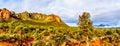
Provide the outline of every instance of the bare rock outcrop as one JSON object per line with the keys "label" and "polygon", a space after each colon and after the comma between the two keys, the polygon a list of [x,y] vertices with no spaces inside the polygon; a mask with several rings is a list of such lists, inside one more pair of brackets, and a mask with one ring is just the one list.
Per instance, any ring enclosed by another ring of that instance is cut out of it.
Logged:
{"label": "bare rock outcrop", "polygon": [[3,8],[0,12],[0,19],[9,20],[11,16],[11,12],[5,8]]}
{"label": "bare rock outcrop", "polygon": [[60,18],[61,17],[56,16],[58,15],[51,14],[49,15],[45,18],[45,22],[62,22]]}

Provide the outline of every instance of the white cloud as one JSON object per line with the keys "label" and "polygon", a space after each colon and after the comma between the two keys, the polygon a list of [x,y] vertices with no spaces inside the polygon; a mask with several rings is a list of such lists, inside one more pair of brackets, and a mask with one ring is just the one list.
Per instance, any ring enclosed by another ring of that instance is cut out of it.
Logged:
{"label": "white cloud", "polygon": [[65,23],[70,26],[76,27],[79,26],[75,23]]}
{"label": "white cloud", "polygon": [[120,27],[120,21],[117,21],[119,22],[115,25],[118,27]]}

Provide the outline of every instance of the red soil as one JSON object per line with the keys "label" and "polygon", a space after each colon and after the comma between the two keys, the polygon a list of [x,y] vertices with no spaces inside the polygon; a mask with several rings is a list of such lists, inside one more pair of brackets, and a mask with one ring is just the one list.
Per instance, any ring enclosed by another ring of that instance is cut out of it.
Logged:
{"label": "red soil", "polygon": [[0,46],[17,46],[15,44],[6,42],[0,42]]}

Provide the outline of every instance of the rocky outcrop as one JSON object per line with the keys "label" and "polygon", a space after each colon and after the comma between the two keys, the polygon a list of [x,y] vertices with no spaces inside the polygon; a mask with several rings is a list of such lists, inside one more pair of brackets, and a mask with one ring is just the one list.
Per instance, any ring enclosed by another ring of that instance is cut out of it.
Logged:
{"label": "rocky outcrop", "polygon": [[51,14],[47,16],[45,20],[45,22],[62,22],[60,18],[61,17],[56,16],[58,15]]}
{"label": "rocky outcrop", "polygon": [[59,16],[56,16],[58,15],[52,14],[48,15],[40,13],[30,13],[26,11],[21,13],[15,14],[15,12],[14,11],[10,11],[5,8],[1,9],[0,10],[0,19],[9,20],[11,18],[18,18],[24,20],[29,20],[33,19],[47,22],[62,22],[62,21]]}
{"label": "rocky outcrop", "polygon": [[0,19],[9,20],[11,16],[11,12],[5,8],[3,8],[0,12]]}
{"label": "rocky outcrop", "polygon": [[46,18],[46,15],[41,13],[30,13],[26,11],[25,12],[19,13],[15,15],[16,17],[21,19],[24,20],[29,20],[31,19],[40,20],[38,21],[43,20]]}
{"label": "rocky outcrop", "polygon": [[51,25],[56,25],[54,26],[61,25],[59,26],[64,25],[62,26],[66,25],[65,26],[67,25],[63,22],[62,21],[59,16],[58,16],[54,14],[46,15],[48,14],[38,13],[30,13],[26,11],[21,13],[15,13],[14,11],[10,11],[5,8],[1,9],[0,10],[0,22],[8,21],[19,20],[27,20],[37,22],[39,22]]}
{"label": "rocky outcrop", "polygon": [[44,20],[45,19],[47,15],[46,14],[38,13],[30,13],[32,19],[39,20]]}
{"label": "rocky outcrop", "polygon": [[33,19],[47,22],[49,23],[50,22],[62,22],[59,16],[58,16],[54,14],[46,15],[47,14],[37,13],[30,13],[26,11],[21,13],[15,14],[15,12],[14,11],[10,11],[5,8],[1,9],[0,10],[0,19],[9,20],[11,18],[18,18],[24,20],[29,20]]}
{"label": "rocky outcrop", "polygon": [[19,18],[23,19],[24,20],[29,20],[30,19],[30,15],[26,10],[25,12],[21,12],[23,13],[18,14]]}

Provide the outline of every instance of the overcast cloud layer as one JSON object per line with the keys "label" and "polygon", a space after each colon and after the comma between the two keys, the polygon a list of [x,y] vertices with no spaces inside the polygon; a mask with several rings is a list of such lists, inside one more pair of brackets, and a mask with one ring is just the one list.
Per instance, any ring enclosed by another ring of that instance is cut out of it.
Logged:
{"label": "overcast cloud layer", "polygon": [[71,25],[76,25],[72,23],[77,23],[78,19],[78,16],[82,14],[82,12],[84,12],[85,11],[90,13],[91,15],[91,19],[93,20],[94,24],[94,25],[99,24],[104,24],[115,25],[120,26],[120,12],[119,14],[120,10],[120,0],[0,0],[0,8],[6,8],[13,11],[17,12],[17,13],[25,11],[32,12],[36,12],[49,14],[53,13],[60,16],[64,22],[69,23]]}

